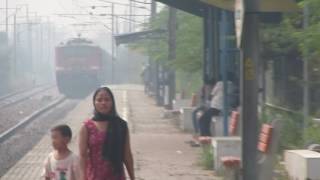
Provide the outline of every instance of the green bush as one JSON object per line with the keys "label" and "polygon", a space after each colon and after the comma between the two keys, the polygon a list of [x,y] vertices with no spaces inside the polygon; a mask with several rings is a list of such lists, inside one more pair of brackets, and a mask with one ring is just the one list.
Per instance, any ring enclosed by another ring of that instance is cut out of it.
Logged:
{"label": "green bush", "polygon": [[212,170],[213,168],[213,153],[211,145],[206,145],[202,147],[203,149],[202,153],[201,151],[200,161],[200,165],[203,167],[207,170]]}
{"label": "green bush", "polygon": [[277,109],[270,107],[265,107],[262,114],[261,121],[262,122],[270,122],[273,120],[278,119],[282,121],[282,125],[279,150],[281,152],[286,149],[293,149],[302,148],[304,143],[303,140],[303,117],[300,113],[288,112]]}
{"label": "green bush", "polygon": [[308,124],[307,128],[305,132],[305,144],[308,145],[316,143],[316,144],[320,144],[320,124],[315,122],[315,121],[310,120]]}
{"label": "green bush", "polygon": [[310,118],[307,122],[303,123],[303,115],[298,112],[288,112],[270,107],[264,107],[261,116],[261,122],[270,122],[275,119],[278,119],[282,121],[282,125],[280,142],[279,153],[283,153],[283,150],[292,149],[299,149],[306,148],[308,145],[316,143],[316,144],[320,144],[320,124]]}

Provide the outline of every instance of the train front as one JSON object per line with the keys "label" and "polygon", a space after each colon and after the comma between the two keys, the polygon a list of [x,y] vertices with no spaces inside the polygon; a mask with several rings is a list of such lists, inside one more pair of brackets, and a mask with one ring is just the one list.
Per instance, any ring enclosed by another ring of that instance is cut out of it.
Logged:
{"label": "train front", "polygon": [[100,47],[95,45],[91,42],[87,40],[78,38],[69,41],[65,44],[62,44],[56,47],[56,79],[58,87],[60,92],[68,97],[73,98],[79,98],[87,96],[91,92],[100,85],[99,74],[101,74],[102,64],[102,52]]}

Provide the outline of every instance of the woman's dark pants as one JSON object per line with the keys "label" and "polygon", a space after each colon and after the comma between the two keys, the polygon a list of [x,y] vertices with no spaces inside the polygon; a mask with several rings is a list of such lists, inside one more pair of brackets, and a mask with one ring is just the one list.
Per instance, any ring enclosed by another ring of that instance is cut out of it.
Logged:
{"label": "woman's dark pants", "polygon": [[211,125],[212,117],[217,116],[219,116],[221,111],[217,109],[213,108],[208,108],[200,118],[199,121],[200,135],[203,136],[212,136],[210,129]]}

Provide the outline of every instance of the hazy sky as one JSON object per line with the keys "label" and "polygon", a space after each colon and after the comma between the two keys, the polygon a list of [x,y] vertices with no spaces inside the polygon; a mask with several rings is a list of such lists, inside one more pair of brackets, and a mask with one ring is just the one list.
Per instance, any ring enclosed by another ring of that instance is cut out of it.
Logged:
{"label": "hazy sky", "polygon": [[[10,8],[14,8],[18,4],[29,4],[29,12],[36,12],[40,16],[50,16],[50,20],[63,30],[69,33],[74,35],[80,32],[88,36],[92,36],[96,35],[98,31],[102,31],[106,33],[110,33],[111,21],[111,17],[93,16],[87,16],[75,15],[78,14],[88,14],[91,12],[94,14],[98,14],[107,13],[111,14],[111,8],[107,8],[97,7],[94,11],[90,7],[94,5],[97,6],[107,6],[111,4],[109,2],[114,2],[122,4],[129,4],[129,0],[8,0]],[[128,14],[129,8],[125,6],[121,5],[116,5],[115,10],[116,14]],[[125,21],[127,25],[128,24],[127,20],[123,19],[119,19],[119,32],[126,28]],[[134,10],[139,14],[149,14],[149,11],[137,8]],[[134,20],[140,23],[144,23],[145,19],[141,17]],[[5,0],[0,0],[0,7],[3,8],[5,7]],[[18,12],[19,16],[24,16],[25,11],[22,9]],[[150,5],[136,4],[136,6],[144,6],[150,9]],[[57,14],[76,14],[74,15],[62,16]],[[1,15],[4,15],[4,9],[1,10]],[[5,19],[1,19],[1,23],[5,23]],[[95,25],[82,25],[89,23],[93,24]],[[12,9],[9,14],[13,14]],[[142,2],[145,0],[138,0]],[[150,3],[150,0],[146,1]],[[108,1],[106,2],[101,2],[103,1]]]}

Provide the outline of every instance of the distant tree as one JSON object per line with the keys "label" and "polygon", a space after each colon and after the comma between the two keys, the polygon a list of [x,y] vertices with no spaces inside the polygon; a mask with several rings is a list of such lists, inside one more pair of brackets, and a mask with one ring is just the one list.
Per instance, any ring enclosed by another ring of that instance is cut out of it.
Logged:
{"label": "distant tree", "polygon": [[[304,16],[303,11],[296,13],[290,13],[284,14],[282,22],[279,24],[274,25],[266,24],[262,24],[261,39],[262,43],[261,48],[262,58],[265,60],[271,60],[276,61],[285,59],[289,60],[303,60],[308,59],[310,65],[309,68],[311,94],[311,98],[314,102],[319,100],[318,94],[316,95],[320,88],[320,33],[320,11],[318,10],[320,7],[320,0],[300,0],[299,3],[302,9],[307,4],[310,12],[309,20],[309,24],[307,28],[303,28]],[[302,73],[299,77],[289,77],[289,81],[297,83],[296,84],[301,87],[304,85]],[[302,66],[297,68],[301,68],[302,72]]]}
{"label": "distant tree", "polygon": [[[193,15],[180,11],[178,11],[177,20],[178,25],[177,30],[177,49],[176,60],[168,62],[168,53],[167,34],[163,34],[162,36],[155,39],[146,39],[132,46],[133,48],[137,49],[146,54],[150,55],[154,61],[158,61],[164,65],[173,67],[177,70],[188,72],[196,72],[201,71],[202,67],[203,41],[202,23],[202,19]],[[164,8],[161,12],[158,13],[154,21],[149,23],[145,24],[145,29],[167,29],[168,13],[168,9]]]}

